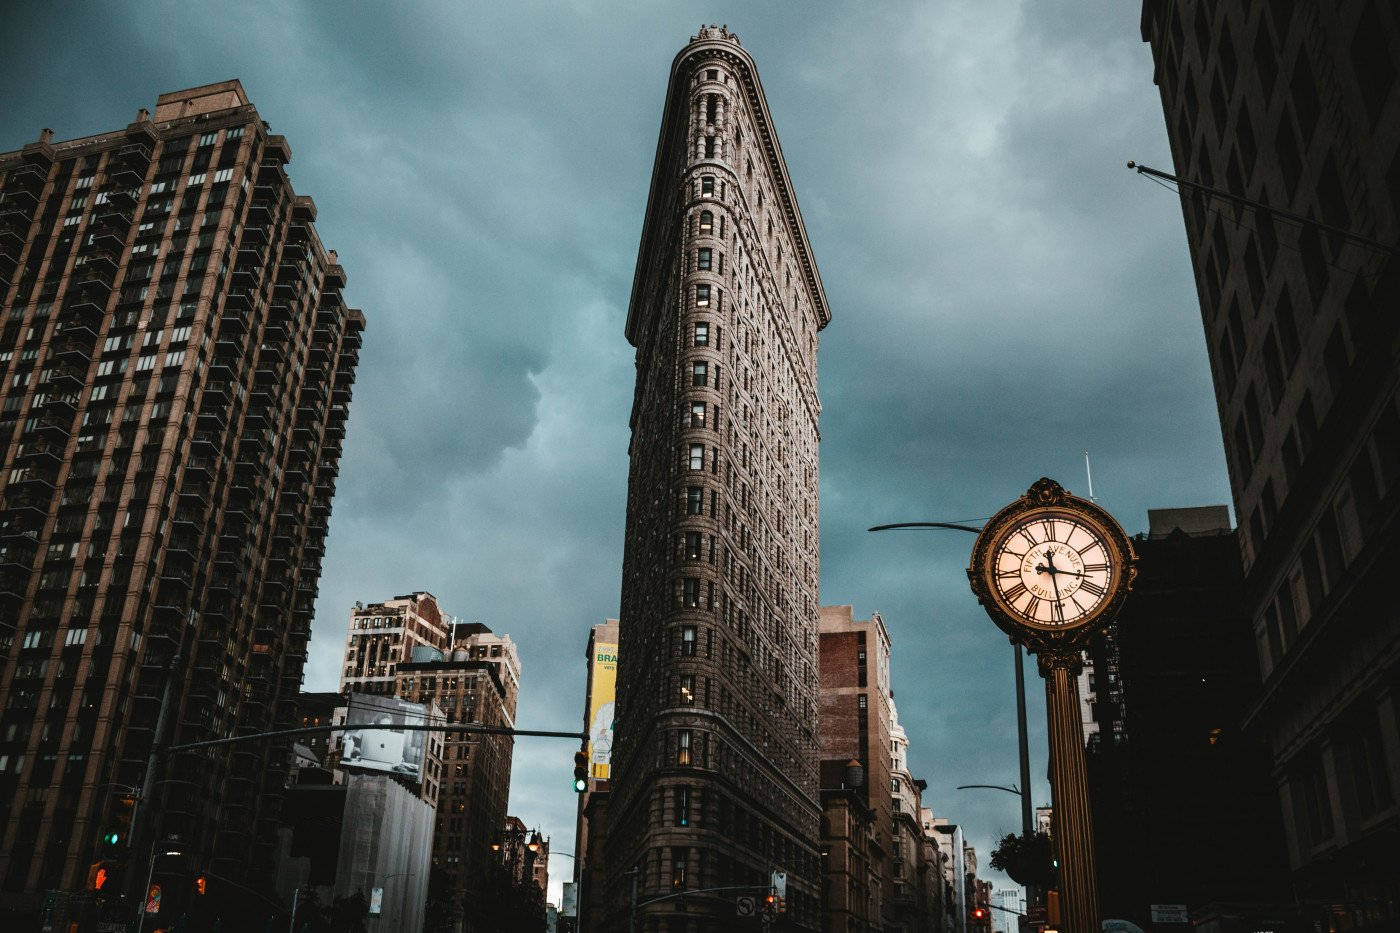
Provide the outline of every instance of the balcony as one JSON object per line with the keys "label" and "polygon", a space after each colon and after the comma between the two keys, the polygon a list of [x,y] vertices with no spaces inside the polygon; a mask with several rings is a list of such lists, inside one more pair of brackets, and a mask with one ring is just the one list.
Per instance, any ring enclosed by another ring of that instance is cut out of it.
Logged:
{"label": "balcony", "polygon": [[87,365],[61,364],[52,367],[49,371],[49,380],[52,385],[77,390],[86,383]]}
{"label": "balcony", "polygon": [[15,209],[32,216],[38,204],[37,192],[20,188],[11,189],[7,187],[4,193],[0,198],[0,207],[7,209]]}
{"label": "balcony", "polygon": [[95,332],[100,327],[106,312],[106,296],[89,292],[82,295],[64,306],[63,311],[68,318]]}
{"label": "balcony", "polygon": [[240,242],[240,250],[244,248],[256,248],[261,256],[261,250],[268,240],[268,231],[265,226],[253,225],[251,218],[252,214],[251,207],[249,223],[245,227]]}
{"label": "balcony", "polygon": [[95,216],[88,228],[95,232],[107,232],[123,235],[131,228],[132,218],[130,212],[117,209],[109,209]]}
{"label": "balcony", "polygon": [[42,438],[52,443],[66,445],[68,439],[71,435],[71,419],[52,418],[47,416],[39,419],[33,430],[32,436],[36,439]]}
{"label": "balcony", "polygon": [[30,214],[18,209],[6,207],[0,207],[0,238],[7,238],[17,241],[22,244],[31,222]]}
{"label": "balcony", "polygon": [[233,269],[231,283],[234,288],[245,289],[256,289],[261,278],[261,266],[254,264],[246,264],[240,263]]}
{"label": "balcony", "polygon": [[32,162],[28,162],[14,167],[7,172],[5,183],[5,189],[7,193],[16,190],[23,190],[37,195],[42,189],[47,179],[47,168],[42,168]]}
{"label": "balcony", "polygon": [[149,147],[140,143],[131,143],[122,147],[117,151],[114,161],[116,165],[140,171],[144,177],[144,172],[151,159],[151,151]]}
{"label": "balcony", "polygon": [[[110,188],[99,193],[96,203],[99,206],[105,205],[111,208],[130,210],[136,206],[136,196],[132,189],[120,188]],[[141,184],[139,179],[131,188],[139,188]]]}
{"label": "balcony", "polygon": [[36,439],[21,445],[15,457],[15,463],[29,466],[52,472],[56,475],[58,467],[63,461],[66,445],[46,439]]}
{"label": "balcony", "polygon": [[32,569],[37,552],[37,545],[34,540],[22,537],[0,540],[0,568],[21,568],[26,574]]}

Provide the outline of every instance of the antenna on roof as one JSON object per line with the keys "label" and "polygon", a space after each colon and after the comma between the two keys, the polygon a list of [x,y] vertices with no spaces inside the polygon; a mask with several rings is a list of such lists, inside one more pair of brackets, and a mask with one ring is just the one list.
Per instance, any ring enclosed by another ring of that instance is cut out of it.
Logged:
{"label": "antenna on roof", "polygon": [[1093,491],[1092,480],[1092,476],[1089,451],[1085,450],[1084,455],[1088,488],[1089,498],[1092,503],[1097,501]]}

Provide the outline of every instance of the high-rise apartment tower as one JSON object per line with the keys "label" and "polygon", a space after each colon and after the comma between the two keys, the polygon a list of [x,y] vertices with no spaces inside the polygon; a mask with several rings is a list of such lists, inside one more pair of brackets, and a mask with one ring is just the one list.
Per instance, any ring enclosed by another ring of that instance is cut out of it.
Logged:
{"label": "high-rise apartment tower", "polygon": [[[637,352],[620,622],[619,699],[607,833],[608,904],[623,911],[634,865],[640,898],[722,885],[766,884],[772,870],[787,871],[787,922],[805,930],[819,925],[819,877],[816,725],[818,574],[816,354],[818,333],[830,319],[827,304],[754,61],[725,28],[703,28],[673,61],[626,327]],[[690,928],[709,930],[732,924],[733,900],[699,894],[684,905]],[[641,929],[656,929],[661,917],[682,915],[673,899],[642,909]]]}
{"label": "high-rise apartment tower", "polygon": [[[146,865],[126,839],[106,847],[98,840],[123,820],[120,799],[141,786],[167,669],[171,671],[170,739],[176,743],[293,727],[363,317],[341,300],[346,273],[316,235],[313,200],[294,193],[284,167],[291,157],[286,139],[269,132],[236,80],[160,95],[154,112],[112,132],[55,143],[49,131],[19,151],[0,154],[0,373],[0,710],[0,885],[11,903],[39,890],[79,888],[96,858]],[[227,879],[257,885],[271,869],[288,758],[284,748],[253,743],[168,756],[153,797],[135,804],[150,833],[176,833],[198,864]]]}
{"label": "high-rise apartment tower", "polygon": [[1308,219],[1304,222],[1195,191],[1182,199],[1211,362],[1241,542],[1247,605],[1265,681],[1245,722],[1269,741],[1299,901],[1330,912],[1333,925],[1396,924],[1400,849],[1375,843],[1400,831],[1400,616],[1391,586],[1400,547],[1400,369],[1397,353],[1400,293],[1400,9],[1385,0],[1299,0],[1289,3],[1223,3],[1146,0],[1141,35],[1150,43],[1177,175]]}

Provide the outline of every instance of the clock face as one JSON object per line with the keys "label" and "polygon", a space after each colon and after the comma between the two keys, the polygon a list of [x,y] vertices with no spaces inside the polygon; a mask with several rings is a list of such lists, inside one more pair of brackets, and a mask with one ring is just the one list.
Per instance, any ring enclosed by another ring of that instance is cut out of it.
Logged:
{"label": "clock face", "polygon": [[993,583],[1003,604],[1023,622],[1044,629],[1074,628],[1095,614],[1111,596],[1118,580],[1113,556],[1102,532],[1080,515],[1060,510],[1037,510],[1022,516],[998,536],[993,553]]}

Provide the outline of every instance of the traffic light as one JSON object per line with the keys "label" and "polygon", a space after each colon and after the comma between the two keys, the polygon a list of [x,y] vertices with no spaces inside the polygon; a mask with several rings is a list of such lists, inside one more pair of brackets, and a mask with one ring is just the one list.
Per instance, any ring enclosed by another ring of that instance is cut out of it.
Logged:
{"label": "traffic light", "polygon": [[972,918],[976,921],[981,921],[986,919],[987,915],[987,910],[981,907],[976,907],[972,913]]}
{"label": "traffic light", "polygon": [[588,787],[588,755],[583,749],[575,753],[574,761],[573,789],[578,793],[584,793]]}
{"label": "traffic light", "polygon": [[108,855],[116,855],[129,846],[129,831],[136,804],[136,795],[126,793],[113,799],[106,829],[99,838],[100,845]]}
{"label": "traffic light", "polygon": [[195,876],[194,883],[195,894],[202,896],[207,893],[207,879],[205,875],[202,874]]}
{"label": "traffic light", "polygon": [[786,906],[785,897],[779,896],[776,900],[776,907],[777,913],[781,914],[786,912]]}

